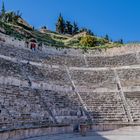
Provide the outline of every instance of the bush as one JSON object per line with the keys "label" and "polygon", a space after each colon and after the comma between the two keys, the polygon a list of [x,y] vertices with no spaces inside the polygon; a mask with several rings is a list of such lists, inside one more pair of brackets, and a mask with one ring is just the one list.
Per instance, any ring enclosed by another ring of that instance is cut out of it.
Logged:
{"label": "bush", "polygon": [[97,46],[104,45],[108,43],[109,43],[109,41],[103,38],[97,38]]}
{"label": "bush", "polygon": [[83,46],[91,47],[95,47],[97,43],[97,38],[94,37],[89,35],[85,35],[87,36],[82,37],[80,41],[80,45]]}

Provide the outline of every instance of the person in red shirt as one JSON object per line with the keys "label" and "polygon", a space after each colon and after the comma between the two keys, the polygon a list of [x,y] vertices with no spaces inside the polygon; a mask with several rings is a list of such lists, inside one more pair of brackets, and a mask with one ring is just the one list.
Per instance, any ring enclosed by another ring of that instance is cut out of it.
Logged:
{"label": "person in red shirt", "polygon": [[36,48],[36,44],[35,43],[31,43],[31,50],[35,51]]}

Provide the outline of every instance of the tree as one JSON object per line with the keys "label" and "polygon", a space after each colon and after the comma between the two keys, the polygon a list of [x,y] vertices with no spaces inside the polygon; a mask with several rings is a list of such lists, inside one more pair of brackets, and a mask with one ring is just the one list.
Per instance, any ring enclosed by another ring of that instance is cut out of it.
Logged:
{"label": "tree", "polygon": [[17,16],[15,12],[8,12],[10,13],[6,13],[3,17],[3,21],[8,22],[17,23],[17,21],[19,17],[20,16]]}
{"label": "tree", "polygon": [[45,29],[46,31],[47,27],[46,26],[42,26],[41,29]]}
{"label": "tree", "polygon": [[2,3],[2,10],[1,11],[2,15],[4,15],[6,11],[5,9],[4,0]]}
{"label": "tree", "polygon": [[65,33],[67,34],[71,34],[72,35],[73,30],[73,26],[70,21],[66,21],[65,28]]}
{"label": "tree", "polygon": [[114,43],[124,44],[123,39],[119,39],[119,40]]}
{"label": "tree", "polygon": [[63,34],[65,31],[65,22],[61,14],[60,13],[58,20],[56,24],[56,32]]}
{"label": "tree", "polygon": [[109,42],[109,40],[110,40],[108,35],[106,34],[104,38],[106,40]]}
{"label": "tree", "polygon": [[124,44],[124,43],[123,39],[120,39],[120,44]]}
{"label": "tree", "polygon": [[79,30],[78,26],[75,21],[73,24],[73,35],[77,34]]}

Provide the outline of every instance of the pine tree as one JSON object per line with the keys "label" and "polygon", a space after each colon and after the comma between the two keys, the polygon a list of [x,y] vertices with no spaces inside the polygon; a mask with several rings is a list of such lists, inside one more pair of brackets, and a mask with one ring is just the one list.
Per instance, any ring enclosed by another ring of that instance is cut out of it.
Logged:
{"label": "pine tree", "polygon": [[108,35],[106,34],[104,38],[105,39],[108,41],[110,40]]}
{"label": "pine tree", "polygon": [[4,0],[2,3],[2,10],[1,11],[2,15],[4,15],[6,11],[5,9]]}
{"label": "pine tree", "polygon": [[70,21],[66,21],[65,29],[65,33],[73,35],[72,34],[73,30],[73,26]]}
{"label": "pine tree", "polygon": [[56,24],[56,32],[63,34],[65,31],[65,22],[61,14],[60,13],[58,20]]}
{"label": "pine tree", "polygon": [[74,22],[73,27],[73,35],[77,34],[79,30],[78,25],[77,26],[76,22]]}
{"label": "pine tree", "polygon": [[94,36],[94,32],[93,34],[92,30],[88,29],[87,32],[89,35]]}
{"label": "pine tree", "polygon": [[117,41],[119,42],[117,43],[124,44],[123,41],[123,39],[121,39]]}
{"label": "pine tree", "polygon": [[120,40],[113,42],[115,43],[124,44],[123,39],[118,39]]}

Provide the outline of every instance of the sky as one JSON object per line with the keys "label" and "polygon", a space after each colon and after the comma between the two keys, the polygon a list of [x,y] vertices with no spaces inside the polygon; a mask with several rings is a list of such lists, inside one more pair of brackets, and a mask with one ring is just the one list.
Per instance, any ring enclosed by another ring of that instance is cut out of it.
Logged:
{"label": "sky", "polygon": [[[101,36],[105,36],[107,33],[113,40],[117,40],[121,38],[126,42],[136,41],[140,41],[140,0],[4,0],[5,4],[6,11],[10,11],[14,10],[15,11],[20,10],[21,13],[23,18],[36,28],[40,28],[40,27],[45,25],[48,29],[53,30],[55,30],[55,26],[58,16],[60,13],[63,15],[64,19],[69,20],[73,22],[76,21],[79,26],[82,27],[86,27],[92,30],[96,35]],[[0,8],[2,4],[2,0],[0,0]]]}

